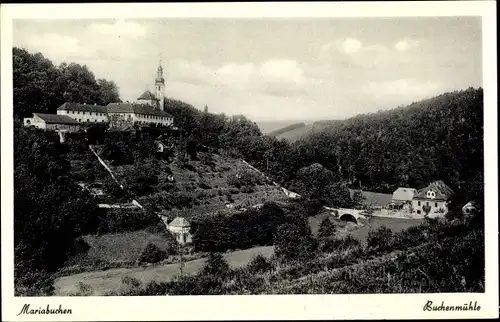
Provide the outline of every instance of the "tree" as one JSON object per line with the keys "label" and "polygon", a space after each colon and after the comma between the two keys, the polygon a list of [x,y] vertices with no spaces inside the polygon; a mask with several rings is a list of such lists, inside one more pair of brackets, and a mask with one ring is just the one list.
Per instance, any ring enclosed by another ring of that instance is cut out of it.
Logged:
{"label": "tree", "polygon": [[73,63],[62,63],[57,67],[40,53],[31,54],[24,49],[13,47],[13,80],[14,114],[16,119],[30,116],[34,113],[44,113],[55,114],[57,108],[65,102],[72,102],[104,105],[112,101],[120,101],[117,85],[112,82],[102,79],[96,81],[93,73],[85,66]]}
{"label": "tree", "polygon": [[335,231],[335,227],[334,225],[328,217],[325,217],[320,224],[318,234],[319,237],[329,237],[333,235]]}
{"label": "tree", "polygon": [[355,190],[352,197],[352,201],[353,205],[358,206],[362,205],[363,201],[367,198],[365,198],[360,190]]}
{"label": "tree", "polygon": [[205,264],[201,271],[202,275],[213,277],[217,279],[224,279],[230,274],[231,270],[227,262],[220,253],[215,253],[211,252],[209,255]]}
{"label": "tree", "polygon": [[429,205],[424,205],[423,204],[422,209],[424,212],[426,217],[428,216],[431,210],[431,206]]}
{"label": "tree", "polygon": [[152,243],[148,243],[146,247],[143,251],[138,259],[139,263],[155,263],[159,262],[163,260],[167,257],[167,252],[163,250],[162,250],[156,245]]}
{"label": "tree", "polygon": [[29,54],[26,50],[14,47],[13,50],[13,87],[14,117],[19,119],[30,116],[33,112],[44,113],[54,113],[56,109],[63,101],[62,93],[58,87],[58,81],[62,76],[61,71],[54,66],[51,61],[47,59],[40,53],[34,54]]}
{"label": "tree", "polygon": [[326,204],[330,206],[349,208],[353,206],[353,201],[351,198],[349,190],[346,184],[342,182],[338,182],[334,183],[331,183],[326,186],[323,191],[323,198]]}
{"label": "tree", "polygon": [[14,132],[14,235],[15,271],[16,287],[34,287],[37,282],[28,276],[44,276],[57,270],[75,250],[74,245],[74,239],[79,236],[96,232],[103,214],[89,194],[81,190],[69,176],[70,170],[70,163],[67,159],[69,148],[59,143],[57,135],[40,130],[28,128],[16,128]]}
{"label": "tree", "polygon": [[127,183],[126,188],[134,195],[139,196],[143,196],[157,191],[159,179],[158,175],[158,171],[153,165],[146,163],[139,165],[135,166],[132,171],[128,174],[126,179]]}
{"label": "tree", "polygon": [[284,223],[278,226],[275,239],[275,254],[281,262],[300,261],[309,259],[314,255],[317,245],[316,241],[312,237],[311,231],[308,224],[307,220],[303,215],[295,213],[296,214],[288,214]]}
{"label": "tree", "polygon": [[98,78],[97,83],[99,90],[98,94],[99,96],[99,104],[104,105],[106,105],[113,102],[122,102],[120,98],[118,86],[113,81],[109,81],[105,79],[99,79]]}
{"label": "tree", "polygon": [[291,189],[295,190],[304,197],[308,199],[315,200],[320,200],[323,204],[328,200],[325,200],[325,187],[329,186],[334,179],[334,174],[319,163],[315,163],[307,167],[304,167],[299,170],[297,174],[297,180],[291,187]]}

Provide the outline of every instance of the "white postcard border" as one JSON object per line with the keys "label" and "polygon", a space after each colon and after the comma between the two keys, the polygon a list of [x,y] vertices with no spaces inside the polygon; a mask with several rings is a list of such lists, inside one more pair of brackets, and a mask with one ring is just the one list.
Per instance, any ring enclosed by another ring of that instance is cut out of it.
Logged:
{"label": "white postcard border", "polygon": [[[497,119],[496,44],[496,6],[494,1],[423,2],[403,2],[311,3],[279,3],[117,4],[75,4],[1,5],[1,86],[2,209],[2,320],[13,321],[83,321],[96,320],[103,321],[178,320],[235,320],[278,319],[286,320],[309,319],[388,319],[419,318],[426,319],[498,317],[498,226]],[[481,16],[483,20],[483,85],[485,96],[484,142],[485,146],[485,211],[487,215],[485,232],[486,266],[486,292],[481,294],[432,294],[324,295],[207,296],[123,297],[41,297],[25,298],[13,296],[13,190],[12,85],[12,19],[71,19],[94,18],[217,17],[249,18],[266,17],[296,18],[345,17],[397,17],[430,16]],[[422,308],[427,300],[448,305],[462,305],[471,301],[481,305],[481,311],[443,312],[424,312]],[[27,302],[33,307],[43,306],[61,307],[73,310],[71,315],[15,316]]]}

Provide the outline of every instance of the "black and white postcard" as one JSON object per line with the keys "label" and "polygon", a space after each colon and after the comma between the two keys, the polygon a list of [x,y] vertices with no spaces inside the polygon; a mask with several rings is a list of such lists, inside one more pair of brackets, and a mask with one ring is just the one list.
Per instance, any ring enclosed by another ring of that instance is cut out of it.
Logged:
{"label": "black and white postcard", "polygon": [[496,9],[493,1],[438,2],[82,4],[1,5],[2,59],[2,316],[6,321],[86,321],[302,319],[421,319],[498,317],[498,274]]}

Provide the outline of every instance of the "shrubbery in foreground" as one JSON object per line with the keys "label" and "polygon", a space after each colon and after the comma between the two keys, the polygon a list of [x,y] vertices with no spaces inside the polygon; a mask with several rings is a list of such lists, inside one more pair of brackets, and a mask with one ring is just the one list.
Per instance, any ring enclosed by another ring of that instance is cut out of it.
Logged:
{"label": "shrubbery in foreground", "polygon": [[[212,255],[205,266],[198,274],[180,277],[172,281],[164,283],[153,282],[141,288],[133,295],[257,294],[311,294],[397,293],[442,292],[484,292],[484,236],[480,218],[470,218],[459,221],[427,223],[406,230],[396,234],[390,234],[384,229],[374,232],[371,246],[365,247],[351,237],[336,239],[322,239],[314,258],[283,263],[278,257],[269,260],[261,256],[256,256],[245,268],[231,269],[220,255]],[[387,242],[381,243],[381,235],[392,236]]]}

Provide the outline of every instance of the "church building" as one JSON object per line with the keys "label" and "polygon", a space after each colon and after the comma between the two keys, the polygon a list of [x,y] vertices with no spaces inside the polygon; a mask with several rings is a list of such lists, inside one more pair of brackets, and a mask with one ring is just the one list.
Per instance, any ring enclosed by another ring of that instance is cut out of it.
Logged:
{"label": "church building", "polygon": [[161,65],[161,59],[160,63],[157,69],[157,73],[154,84],[155,92],[153,94],[150,90],[146,90],[137,100],[136,103],[140,104],[144,104],[152,106],[163,111],[164,109],[165,87],[165,80],[163,76],[163,69]]}
{"label": "church building", "polygon": [[129,103],[130,102],[122,103],[123,102],[110,103],[106,106],[102,106],[95,104],[91,104],[72,102],[67,102],[61,105],[57,110],[57,114],[47,114],[35,113],[33,117],[24,119],[25,126],[35,126],[43,129],[68,130],[75,131],[86,126],[100,124],[114,128],[129,128],[137,124],[144,125],[152,124],[164,126],[173,127],[174,118],[164,110],[165,86],[165,80],[163,76],[163,69],[160,61],[154,83],[154,94],[147,89],[135,102]]}

